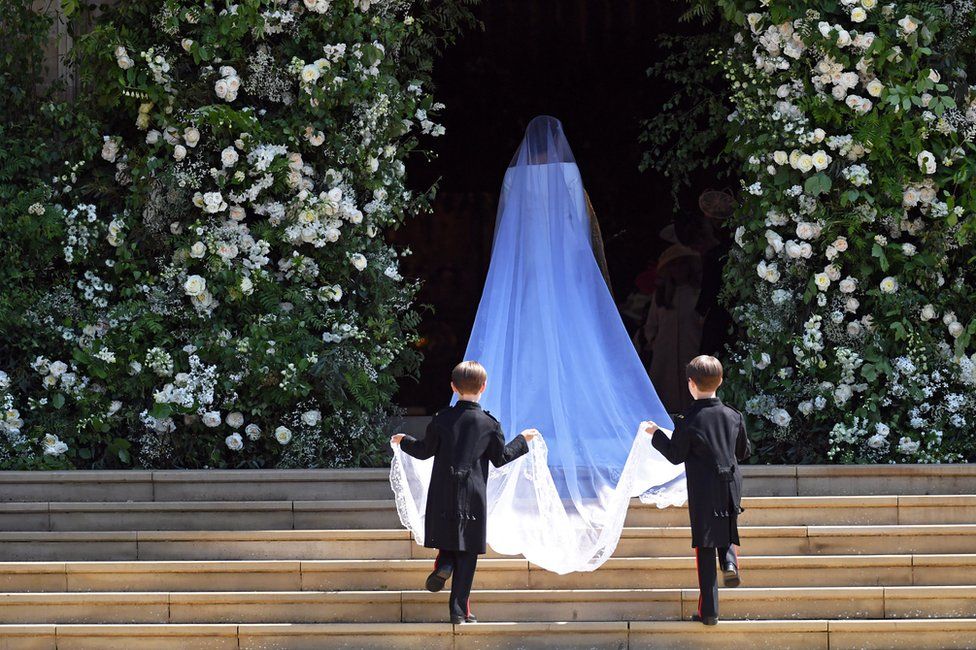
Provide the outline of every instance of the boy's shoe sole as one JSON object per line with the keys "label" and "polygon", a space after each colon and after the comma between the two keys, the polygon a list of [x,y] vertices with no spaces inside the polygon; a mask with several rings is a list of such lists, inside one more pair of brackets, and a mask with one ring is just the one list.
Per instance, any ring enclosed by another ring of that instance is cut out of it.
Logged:
{"label": "boy's shoe sole", "polygon": [[723,572],[723,583],[725,587],[733,588],[741,585],[741,579],[737,568],[733,567],[727,567]]}
{"label": "boy's shoe sole", "polygon": [[452,573],[451,567],[438,567],[429,575],[426,581],[426,589],[431,592],[435,593],[442,590],[447,580],[451,577]]}

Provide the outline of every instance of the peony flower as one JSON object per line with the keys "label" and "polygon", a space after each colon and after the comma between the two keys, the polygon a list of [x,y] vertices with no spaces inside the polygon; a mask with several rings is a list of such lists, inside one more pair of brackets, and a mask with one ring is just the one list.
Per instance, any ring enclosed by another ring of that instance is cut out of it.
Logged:
{"label": "peony flower", "polygon": [[184,283],[184,289],[187,295],[194,297],[199,296],[206,292],[206,280],[202,277],[198,275],[189,275]]}
{"label": "peony flower", "polygon": [[889,276],[883,279],[880,283],[880,288],[882,292],[888,294],[892,294],[896,292],[899,288],[898,283],[896,278]]}
{"label": "peony flower", "polygon": [[199,130],[194,127],[187,127],[184,131],[183,138],[186,145],[191,148],[196,147],[199,142],[201,135]]}
{"label": "peony flower", "polygon": [[868,82],[865,87],[869,95],[876,98],[881,96],[884,89],[884,85],[879,79],[875,78]]}
{"label": "peony flower", "polygon": [[921,171],[927,174],[933,174],[936,170],[936,161],[934,156],[929,150],[922,150],[917,156],[917,163]]}
{"label": "peony flower", "polygon": [[232,412],[227,415],[225,420],[227,425],[234,429],[240,428],[244,423],[244,417],[242,413],[238,412]]}
{"label": "peony flower", "polygon": [[302,422],[308,426],[313,427],[317,425],[321,422],[321,412],[317,410],[310,410],[302,413],[301,418]]}
{"label": "peony flower", "polygon": [[239,433],[233,433],[225,438],[225,443],[228,448],[233,451],[239,451],[243,449],[243,440]]}
{"label": "peony flower", "polygon": [[274,434],[275,438],[280,444],[284,445],[289,443],[292,438],[292,434],[291,430],[284,426],[280,426],[275,429]]}
{"label": "peony flower", "polygon": [[203,414],[201,419],[204,425],[208,427],[213,428],[220,426],[222,419],[219,411],[208,411]]}
{"label": "peony flower", "polygon": [[232,146],[229,146],[221,151],[221,161],[224,168],[232,167],[239,161],[239,155],[236,149]]}

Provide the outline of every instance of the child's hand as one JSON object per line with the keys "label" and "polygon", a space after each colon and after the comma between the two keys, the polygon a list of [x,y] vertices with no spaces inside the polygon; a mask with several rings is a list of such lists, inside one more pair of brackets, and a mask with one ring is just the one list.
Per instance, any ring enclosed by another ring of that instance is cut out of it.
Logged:
{"label": "child's hand", "polygon": [[405,434],[400,433],[402,434],[396,434],[392,436],[390,440],[392,444],[399,445],[402,440],[405,436]]}
{"label": "child's hand", "polygon": [[649,435],[653,435],[659,428],[657,424],[652,421],[648,421],[647,424],[643,431]]}
{"label": "child's hand", "polygon": [[541,437],[541,433],[535,429],[526,429],[521,432],[521,435],[525,438],[526,442],[530,442],[533,439],[537,437]]}

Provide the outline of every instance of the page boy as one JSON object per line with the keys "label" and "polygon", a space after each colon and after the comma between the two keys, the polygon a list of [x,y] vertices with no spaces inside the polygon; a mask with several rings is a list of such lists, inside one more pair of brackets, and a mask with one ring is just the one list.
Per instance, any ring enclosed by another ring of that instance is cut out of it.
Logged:
{"label": "page boy", "polygon": [[489,461],[498,468],[528,452],[527,442],[540,434],[534,429],[525,430],[506,445],[500,423],[489,412],[482,410],[479,401],[486,387],[487,374],[483,366],[475,361],[465,361],[456,366],[452,372],[451,385],[459,400],[455,405],[437,413],[428,426],[422,441],[403,434],[394,435],[390,441],[400,445],[404,452],[420,460],[435,457],[425,512],[424,547],[439,549],[434,569],[425,585],[430,592],[440,591],[453,572],[450,601],[450,621],[455,624],[477,622],[468,603],[478,556],[486,552],[486,492]]}
{"label": "page boy", "polygon": [[692,542],[695,551],[700,592],[698,612],[692,619],[708,625],[715,625],[718,620],[718,593],[716,577],[716,556],[722,567],[725,587],[737,587],[740,583],[735,545],[739,544],[737,517],[741,510],[741,475],[737,461],[749,457],[751,450],[742,413],[723,404],[715,393],[722,382],[723,369],[719,359],[704,355],[695,358],[687,365],[688,388],[695,401],[685,415],[675,420],[675,428],[670,439],[652,422],[645,430],[653,435],[652,444],[673,464],[685,463]]}

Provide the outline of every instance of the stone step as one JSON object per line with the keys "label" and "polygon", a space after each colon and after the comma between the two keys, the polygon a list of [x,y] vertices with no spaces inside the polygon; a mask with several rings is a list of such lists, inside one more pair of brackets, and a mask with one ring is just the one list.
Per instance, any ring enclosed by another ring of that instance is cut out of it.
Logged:
{"label": "stone step", "polygon": [[[400,524],[393,500],[351,500],[299,501],[51,502],[0,502],[0,531],[201,530],[340,529],[399,528]],[[943,524],[976,522],[976,495],[924,495],[880,496],[779,497],[744,497],[740,524],[753,526]],[[625,523],[628,527],[685,526],[689,522],[686,508],[658,508],[633,499]]]}
{"label": "stone step", "polygon": [[[0,557],[7,561],[176,560],[343,559],[391,559],[432,558],[435,553],[414,543],[407,530],[363,530],[188,531],[34,532],[0,532]],[[740,529],[744,555],[839,555],[969,554],[976,553],[976,524],[941,525],[815,526],[746,526]],[[683,557],[690,554],[690,530],[686,527],[624,528],[614,555],[618,557]],[[503,557],[489,549],[488,557]]]}
{"label": "stone step", "polygon": [[[0,501],[14,502],[107,501],[267,501],[353,499],[391,499],[388,468],[338,470],[130,470],[33,472],[0,472]],[[746,496],[817,496],[870,495],[976,494],[976,465],[793,465],[743,466]]]}
{"label": "stone step", "polygon": [[677,650],[725,650],[729,648],[806,649],[860,648],[865,650],[896,649],[915,650],[972,648],[976,629],[976,619],[954,619],[762,621],[724,621],[712,628],[689,622],[635,622],[485,623],[458,626],[442,623],[342,624],[309,624],[111,625],[0,625],[0,647],[18,650],[140,650],[177,647],[185,650],[212,649],[247,649],[331,650],[344,647],[371,650],[422,648],[426,650],[458,650],[475,647],[484,650],[527,648],[560,648],[568,650],[638,650],[666,648]]}
{"label": "stone step", "polygon": [[[413,590],[420,587],[433,566],[428,559],[406,560],[334,560],[80,562],[0,562],[0,592],[171,591],[328,591]],[[743,556],[740,561],[744,587],[899,586],[976,585],[976,555],[871,555]],[[694,557],[649,557],[645,558],[612,558],[595,572],[556,575],[520,559],[480,559],[475,580],[475,589],[614,589],[693,588],[697,583]]]}
{"label": "stone step", "polygon": [[[84,623],[95,624],[143,623],[209,624],[214,623],[420,623],[445,621],[448,593],[433,594],[425,591],[289,591],[260,592],[138,592],[0,593],[0,624]],[[720,598],[721,617],[731,620],[937,618],[971,617],[976,610],[976,586],[898,587],[806,587],[721,589]],[[623,589],[619,590],[485,590],[472,592],[471,605],[481,621],[490,622],[689,620],[699,605],[698,589]]]}

